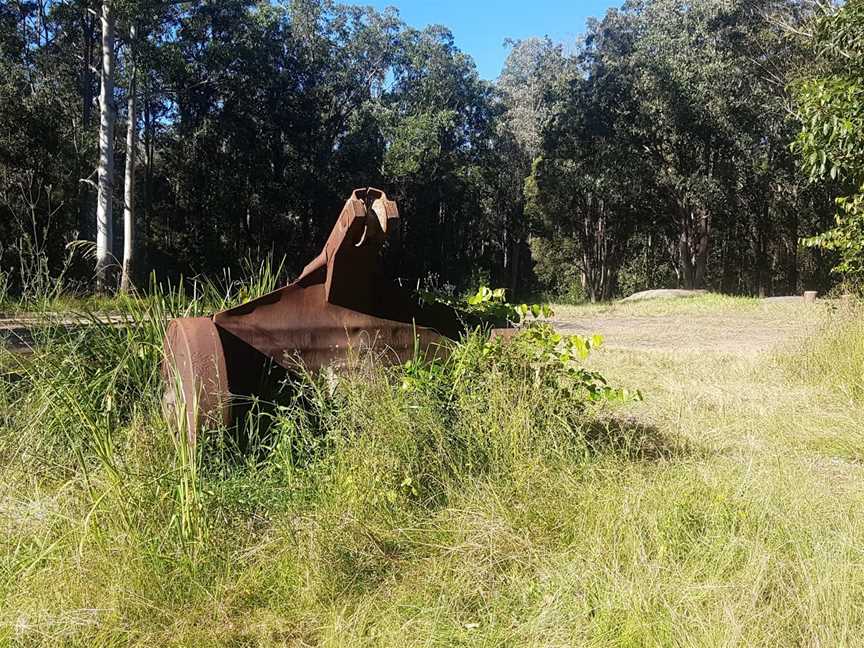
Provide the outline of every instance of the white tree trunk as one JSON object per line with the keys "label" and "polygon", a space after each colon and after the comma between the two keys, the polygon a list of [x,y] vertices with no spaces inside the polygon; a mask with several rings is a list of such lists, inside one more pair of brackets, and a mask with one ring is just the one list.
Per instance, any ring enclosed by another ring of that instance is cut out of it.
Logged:
{"label": "white tree trunk", "polygon": [[100,111],[98,189],[96,223],[97,227],[96,262],[97,287],[101,292],[107,289],[108,271],[113,262],[112,245],[113,234],[112,213],[114,162],[113,139],[114,135],[115,109],[113,103],[114,75],[114,44],[115,20],[109,0],[103,0],[101,17],[102,33],[102,63],[100,96],[99,101]]}
{"label": "white tree trunk", "polygon": [[128,292],[131,286],[131,278],[134,262],[135,191],[135,169],[137,150],[136,108],[136,72],[134,54],[135,29],[133,25],[130,29],[130,60],[131,66],[128,92],[127,113],[126,158],[124,186],[124,239],[122,272],[120,288],[122,292]]}

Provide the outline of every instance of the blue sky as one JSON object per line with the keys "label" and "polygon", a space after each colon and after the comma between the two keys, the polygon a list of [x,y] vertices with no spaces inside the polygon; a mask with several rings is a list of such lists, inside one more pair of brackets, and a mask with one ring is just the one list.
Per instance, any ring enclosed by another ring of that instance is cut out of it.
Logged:
{"label": "blue sky", "polygon": [[378,10],[388,6],[395,6],[405,22],[414,27],[421,28],[429,24],[443,24],[453,32],[457,47],[473,56],[481,77],[491,80],[497,78],[507,53],[502,41],[508,37],[516,39],[532,36],[547,36],[570,47],[584,30],[586,17],[601,17],[610,6],[620,6],[621,0],[381,0],[358,0],[349,3],[375,6]]}

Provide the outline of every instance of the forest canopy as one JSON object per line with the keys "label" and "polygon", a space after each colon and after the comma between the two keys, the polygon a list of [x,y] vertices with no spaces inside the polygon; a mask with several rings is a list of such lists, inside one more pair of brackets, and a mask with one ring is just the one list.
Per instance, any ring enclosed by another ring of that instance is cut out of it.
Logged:
{"label": "forest canopy", "polygon": [[[802,248],[799,241],[831,229],[838,195],[853,203],[860,184],[860,146],[842,137],[844,117],[834,138],[822,124],[825,93],[832,93],[830,108],[843,111],[843,96],[860,112],[860,102],[843,83],[860,83],[860,65],[846,76],[835,73],[844,54],[831,39],[862,13],[860,1],[838,7],[797,0],[629,0],[590,23],[578,43],[564,45],[540,37],[508,42],[509,55],[498,80],[486,82],[444,25],[414,29],[397,12],[316,0],[269,1],[59,0],[11,0],[0,7],[0,287],[19,295],[39,276],[62,276],[85,289],[93,284],[93,262],[76,240],[96,241],[97,196],[110,195],[108,250],[121,263],[124,209],[135,211],[134,282],[144,286],[151,271],[164,280],[242,266],[244,259],[283,258],[292,277],[319,248],[351,188],[378,185],[397,200],[402,214],[399,236],[386,252],[395,275],[434,288],[459,291],[481,282],[511,289],[602,300],[643,288],[683,286],[758,296],[830,288],[837,259],[829,246]],[[113,84],[105,91],[105,8],[111,9]],[[106,110],[117,119],[108,141],[99,142]],[[97,179],[108,147],[113,169]],[[860,39],[849,45],[860,61]]]}

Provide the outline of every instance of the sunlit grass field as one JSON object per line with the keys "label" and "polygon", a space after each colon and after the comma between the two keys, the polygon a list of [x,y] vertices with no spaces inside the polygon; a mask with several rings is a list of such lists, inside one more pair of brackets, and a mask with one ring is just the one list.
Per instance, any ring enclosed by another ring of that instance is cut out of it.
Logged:
{"label": "sunlit grass field", "polygon": [[555,317],[669,318],[670,326],[687,327],[694,315],[724,322],[746,314],[786,332],[770,348],[725,346],[696,352],[662,345],[600,348],[587,362],[616,385],[642,390],[644,401],[588,409],[562,392],[475,361],[480,340],[466,341],[467,378],[445,394],[433,377],[406,391],[400,369],[369,368],[337,379],[299,376],[278,408],[263,410],[249,422],[250,447],[240,453],[229,435],[211,433],[192,457],[161,414],[158,370],[164,317],[212,308],[220,299],[161,296],[127,306],[136,324],[96,325],[74,333],[48,331],[33,355],[0,361],[0,639],[8,645],[571,646],[844,646],[864,644],[864,394],[864,325],[857,306],[765,308],[756,301],[710,296],[676,302],[593,307]]}

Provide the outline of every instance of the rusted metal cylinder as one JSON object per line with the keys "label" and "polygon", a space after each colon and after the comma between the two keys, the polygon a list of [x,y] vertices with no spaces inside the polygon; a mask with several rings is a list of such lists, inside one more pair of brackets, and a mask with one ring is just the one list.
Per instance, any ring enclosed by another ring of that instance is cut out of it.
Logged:
{"label": "rusted metal cylinder", "polygon": [[164,383],[163,408],[166,416],[177,421],[178,427],[184,427],[189,439],[194,443],[198,431],[205,427],[227,426],[231,419],[227,368],[223,348],[218,329],[210,317],[176,319],[169,323],[164,343],[163,379]]}

